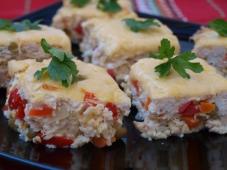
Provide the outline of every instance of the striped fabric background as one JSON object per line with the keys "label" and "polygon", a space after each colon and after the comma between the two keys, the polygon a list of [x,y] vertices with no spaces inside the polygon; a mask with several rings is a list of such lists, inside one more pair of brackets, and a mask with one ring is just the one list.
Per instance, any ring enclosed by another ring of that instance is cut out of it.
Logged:
{"label": "striped fabric background", "polygon": [[147,14],[151,14],[161,16],[159,15],[163,16],[180,20],[193,22],[198,23],[205,24],[211,20],[216,18],[220,18],[227,19],[227,0],[134,0],[136,8],[139,11]]}
{"label": "striped fabric background", "polygon": [[[148,14],[159,15],[171,18],[198,23],[206,24],[209,21],[216,18],[223,18],[227,19],[227,0],[134,0],[135,8],[139,11]],[[44,7],[59,1],[61,0],[1,0],[0,11],[0,18],[7,18],[12,19],[26,14]]]}

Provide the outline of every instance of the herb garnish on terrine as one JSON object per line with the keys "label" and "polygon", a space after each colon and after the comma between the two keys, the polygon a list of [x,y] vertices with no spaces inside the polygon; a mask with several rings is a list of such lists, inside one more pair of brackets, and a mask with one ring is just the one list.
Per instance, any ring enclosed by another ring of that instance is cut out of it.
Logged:
{"label": "herb garnish on terrine", "polygon": [[187,52],[174,56],[174,49],[168,40],[164,38],[161,42],[158,54],[154,55],[154,54],[149,58],[141,59],[131,67],[128,84],[132,95],[132,103],[138,108],[137,119],[141,119],[141,122],[136,121],[134,122],[137,129],[141,132],[143,137],[150,139],[155,139],[166,138],[171,135],[182,136],[185,134],[195,132],[200,130],[206,128],[210,131],[222,134],[227,133],[227,124],[226,120],[227,116],[227,79],[217,72],[215,68],[208,64],[205,60],[195,57],[195,53]]}
{"label": "herb garnish on terrine", "polygon": [[103,68],[83,62],[78,60],[69,53],[53,47],[48,44],[45,40],[42,40],[42,48],[53,58],[39,62],[33,59],[16,61],[14,60],[9,61],[8,70],[12,78],[8,91],[7,100],[5,105],[4,114],[11,124],[19,132],[22,139],[36,143],[40,143],[49,147],[67,147],[76,148],[90,142],[99,147],[109,146],[124,135],[126,131],[122,126],[123,117],[129,114],[131,102],[129,98],[119,87],[107,72]]}

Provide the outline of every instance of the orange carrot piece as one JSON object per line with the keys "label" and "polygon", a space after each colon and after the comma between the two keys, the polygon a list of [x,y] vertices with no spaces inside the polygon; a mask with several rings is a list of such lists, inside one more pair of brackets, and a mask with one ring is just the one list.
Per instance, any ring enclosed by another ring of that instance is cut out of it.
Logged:
{"label": "orange carrot piece", "polygon": [[59,88],[49,84],[44,83],[46,84],[42,84],[42,88],[46,90],[53,91],[55,91]]}
{"label": "orange carrot piece", "polygon": [[190,129],[198,127],[201,123],[201,121],[193,117],[190,117],[185,116],[181,117],[184,122],[185,120],[186,125],[187,124]]}
{"label": "orange carrot piece", "polygon": [[140,95],[140,91],[139,84],[138,80],[132,80],[132,84],[136,90],[137,96]]}
{"label": "orange carrot piece", "polygon": [[150,103],[151,103],[151,101],[150,97],[147,97],[146,102],[145,100],[144,107],[146,111],[148,111]]}
{"label": "orange carrot piece", "polygon": [[96,147],[101,148],[105,147],[107,144],[107,142],[105,138],[103,137],[93,137],[92,140],[92,142]]}
{"label": "orange carrot piece", "polygon": [[202,113],[209,113],[215,110],[215,104],[207,102],[200,102],[199,108]]}

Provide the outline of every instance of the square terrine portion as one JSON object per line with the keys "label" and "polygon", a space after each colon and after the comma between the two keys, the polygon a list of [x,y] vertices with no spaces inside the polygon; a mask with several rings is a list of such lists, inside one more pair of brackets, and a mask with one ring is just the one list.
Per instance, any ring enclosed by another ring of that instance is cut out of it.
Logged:
{"label": "square terrine portion", "polygon": [[216,69],[200,58],[194,59],[194,61],[199,62],[205,70],[199,74],[189,71],[191,78],[189,79],[184,79],[177,74],[175,70],[171,70],[171,74],[167,77],[163,78],[159,78],[158,74],[154,70],[155,66],[162,63],[160,60],[149,58],[145,59],[142,59],[132,66],[131,69],[129,79],[129,85],[132,95],[133,104],[137,107],[138,111],[136,118],[141,120],[141,122],[137,121],[134,122],[137,129],[141,132],[143,137],[150,139],[155,139],[166,138],[172,135],[182,136],[187,133],[195,132],[205,127],[209,129],[209,131],[216,132],[222,134],[227,133],[227,124],[226,120],[227,116],[227,80],[222,75],[217,73]]}
{"label": "square terrine portion", "polygon": [[71,0],[65,0],[64,2],[64,6],[60,8],[55,16],[54,16],[52,24],[55,27],[64,30],[69,36],[73,42],[77,42],[81,40],[83,37],[83,31],[81,25],[84,21],[94,18],[109,18],[120,17],[128,15],[137,15],[135,14],[134,14],[131,2],[128,0],[119,0],[117,1],[121,8],[121,10],[117,12],[113,13],[103,11],[97,8],[98,2],[100,0],[92,0],[87,4],[85,6],[79,7],[74,5],[69,1]]}
{"label": "square terrine portion", "polygon": [[205,59],[208,63],[212,65],[225,76],[227,76],[227,37],[221,36],[215,31],[209,28],[203,27],[201,29],[194,34],[192,38],[194,41],[195,42],[194,51],[197,55],[199,57]]}
{"label": "square terrine portion", "polygon": [[[169,39],[171,43],[175,48],[176,53],[178,53],[180,49],[178,40],[177,38],[168,27],[157,20],[154,21],[161,26],[155,26],[151,27],[146,30],[138,32],[134,32],[128,28],[124,20],[129,18],[118,18],[114,19],[93,19],[83,23],[82,25],[84,32],[84,36],[83,40],[80,45],[84,60],[92,63],[106,68],[110,74],[114,76],[118,82],[125,81],[128,77],[129,70],[131,65],[137,61],[142,58],[148,57],[152,53],[158,52],[159,48],[160,42],[163,38]],[[133,18],[136,20],[141,21],[146,21],[141,18]]]}
{"label": "square terrine portion", "polygon": [[7,99],[4,110],[4,114],[7,118],[10,126],[14,127],[19,133],[21,138],[25,140],[43,144],[49,147],[67,147],[76,148],[89,142],[99,147],[109,146],[126,132],[122,125],[123,116],[128,116],[130,109],[130,100],[124,92],[122,92],[118,86],[105,69],[73,59],[76,64],[80,74],[84,78],[68,87],[64,87],[59,83],[46,78],[40,80],[36,80],[33,75],[38,70],[48,65],[51,60],[43,60],[41,63],[31,59],[18,61],[13,60],[9,62],[9,72],[12,78],[8,91]]}
{"label": "square terrine portion", "polygon": [[13,59],[17,60],[28,59],[36,59],[39,61],[50,57],[48,54],[44,53],[40,45],[41,38],[45,38],[53,47],[60,48],[66,51],[71,51],[71,44],[70,40],[64,32],[55,28],[42,25],[38,26],[42,29],[36,30],[29,30],[17,32],[10,31],[0,30],[0,39],[1,37],[0,46],[0,87],[6,87],[9,80],[9,77],[7,73],[7,65],[8,61]]}

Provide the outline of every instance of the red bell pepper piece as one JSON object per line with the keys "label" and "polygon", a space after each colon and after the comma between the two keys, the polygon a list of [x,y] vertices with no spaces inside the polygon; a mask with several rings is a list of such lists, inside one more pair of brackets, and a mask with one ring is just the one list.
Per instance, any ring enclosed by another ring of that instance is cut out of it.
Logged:
{"label": "red bell pepper piece", "polygon": [[89,105],[88,106],[92,105],[90,106],[96,106],[98,102],[98,100],[94,94],[95,93],[89,92],[85,92],[84,99],[85,103]]}
{"label": "red bell pepper piece", "polygon": [[81,36],[83,36],[83,30],[80,22],[75,28],[74,31]]}
{"label": "red bell pepper piece", "polygon": [[52,108],[49,106],[45,104],[44,104],[38,108],[33,108],[29,111],[29,115],[32,116],[36,116],[40,117],[47,116],[51,116],[53,112],[53,108]]}
{"label": "red bell pepper piece", "polygon": [[73,143],[73,140],[67,138],[62,136],[55,136],[47,140],[45,140],[43,139],[43,135],[40,133],[38,133],[38,135],[41,139],[41,144],[45,144],[54,145],[59,148],[68,147]]}
{"label": "red bell pepper piece", "polygon": [[186,103],[179,107],[179,114],[181,114],[183,116],[193,116],[201,111],[199,110],[198,105],[195,104],[194,101],[190,101]]}
{"label": "red bell pepper piece", "polygon": [[112,115],[115,120],[119,117],[119,111],[116,105],[110,102],[106,103],[106,106],[108,109],[109,110],[112,112]]}
{"label": "red bell pepper piece", "polygon": [[107,73],[114,79],[116,78],[114,69],[107,69]]}
{"label": "red bell pepper piece", "polygon": [[25,115],[24,110],[27,102],[26,100],[21,98],[18,92],[18,89],[16,88],[12,90],[9,95],[8,103],[8,107],[11,109],[17,110],[16,111],[16,119],[20,119],[21,120],[23,119]]}

